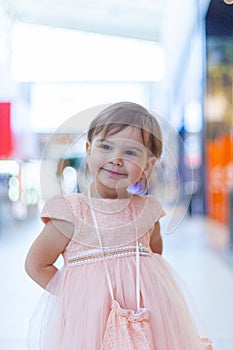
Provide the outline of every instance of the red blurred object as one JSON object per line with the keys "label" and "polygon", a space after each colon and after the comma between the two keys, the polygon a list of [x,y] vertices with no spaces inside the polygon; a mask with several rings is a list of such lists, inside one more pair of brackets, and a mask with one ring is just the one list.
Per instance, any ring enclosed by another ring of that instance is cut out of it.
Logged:
{"label": "red blurred object", "polygon": [[233,186],[233,139],[232,135],[222,135],[216,139],[208,141],[206,148],[206,171],[207,179],[206,181],[207,185],[206,189],[207,209],[207,214],[214,219],[226,224],[229,222],[230,209],[229,202],[229,193]]}
{"label": "red blurred object", "polygon": [[12,140],[11,123],[11,119],[10,121],[11,115],[11,103],[9,102],[0,102],[0,159],[8,158],[11,154],[12,150]]}

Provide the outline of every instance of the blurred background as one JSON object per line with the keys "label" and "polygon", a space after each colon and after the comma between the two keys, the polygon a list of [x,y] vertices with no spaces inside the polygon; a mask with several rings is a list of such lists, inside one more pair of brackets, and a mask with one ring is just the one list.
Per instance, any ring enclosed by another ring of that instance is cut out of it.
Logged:
{"label": "blurred background", "polygon": [[[26,253],[42,226],[39,220],[39,215],[44,199],[61,191],[66,193],[79,192],[79,174],[84,155],[84,133],[91,119],[103,105],[124,100],[138,102],[161,117],[167,149],[172,149],[175,167],[165,150],[162,160],[166,174],[166,205],[169,213],[176,204],[175,224],[177,234],[165,236],[165,255],[175,266],[191,288],[217,349],[233,350],[233,340],[231,326],[233,322],[233,257],[231,248],[233,244],[233,1],[229,0],[101,0],[97,2],[92,0],[43,0],[36,2],[28,0],[0,0],[0,259],[1,267],[0,350],[26,349],[26,336],[29,319],[41,291],[25,274],[23,266]],[[45,170],[46,184],[41,186],[41,169]]]}

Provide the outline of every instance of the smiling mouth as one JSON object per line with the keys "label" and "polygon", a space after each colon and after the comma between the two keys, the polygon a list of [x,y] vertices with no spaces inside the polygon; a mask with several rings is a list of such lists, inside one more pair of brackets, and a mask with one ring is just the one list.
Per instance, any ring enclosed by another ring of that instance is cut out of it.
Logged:
{"label": "smiling mouth", "polygon": [[117,172],[103,168],[101,169],[103,170],[109,174],[113,176],[126,176],[126,174]]}

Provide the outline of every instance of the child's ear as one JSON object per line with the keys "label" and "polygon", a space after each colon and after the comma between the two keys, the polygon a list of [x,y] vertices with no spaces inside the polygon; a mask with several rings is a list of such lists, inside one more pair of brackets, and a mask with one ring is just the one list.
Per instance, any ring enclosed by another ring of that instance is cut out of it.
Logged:
{"label": "child's ear", "polygon": [[90,152],[91,147],[91,143],[88,141],[86,141],[86,154],[88,155]]}
{"label": "child's ear", "polygon": [[151,173],[151,172],[155,165],[157,160],[156,157],[149,157],[149,158],[143,172],[142,177],[143,178],[148,178]]}

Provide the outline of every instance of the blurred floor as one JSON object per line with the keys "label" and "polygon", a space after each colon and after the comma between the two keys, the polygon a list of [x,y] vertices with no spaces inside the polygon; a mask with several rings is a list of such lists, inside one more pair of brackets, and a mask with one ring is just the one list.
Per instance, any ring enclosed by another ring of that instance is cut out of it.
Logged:
{"label": "blurred floor", "polygon": [[[184,279],[189,287],[205,322],[208,332],[214,341],[215,350],[233,350],[233,343],[232,327],[233,321],[233,250],[229,249],[228,238],[229,234],[226,228],[222,225],[205,218],[199,217],[187,218],[183,220],[181,224],[173,234],[164,236],[164,255]],[[0,285],[0,350],[27,350],[25,341],[29,320],[35,305],[43,290],[29,279],[24,271],[24,262],[26,254],[30,245],[42,227],[38,218],[30,222],[9,223],[0,229],[0,262],[1,266]]]}

